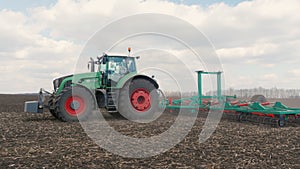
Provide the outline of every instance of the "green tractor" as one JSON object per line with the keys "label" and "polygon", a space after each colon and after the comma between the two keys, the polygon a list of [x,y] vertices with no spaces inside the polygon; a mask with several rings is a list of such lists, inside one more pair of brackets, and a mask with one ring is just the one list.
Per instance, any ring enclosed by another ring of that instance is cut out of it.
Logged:
{"label": "green tractor", "polygon": [[97,58],[96,62],[92,57],[88,63],[88,66],[91,71],[87,73],[77,74],[62,77],[58,78],[53,81],[54,89],[53,93],[48,92],[48,94],[50,94],[48,104],[44,105],[43,93],[48,91],[41,89],[38,101],[33,101],[25,102],[25,112],[42,113],[44,108],[48,108],[53,116],[63,121],[78,121],[78,119],[85,119],[90,116],[93,111],[99,108],[105,108],[110,113],[119,113],[126,118],[135,120],[152,117],[157,109],[158,105],[159,89],[158,91],[159,86],[153,76],[151,77],[137,73],[135,60],[140,57],[120,56],[113,56],[105,54],[102,56]]}

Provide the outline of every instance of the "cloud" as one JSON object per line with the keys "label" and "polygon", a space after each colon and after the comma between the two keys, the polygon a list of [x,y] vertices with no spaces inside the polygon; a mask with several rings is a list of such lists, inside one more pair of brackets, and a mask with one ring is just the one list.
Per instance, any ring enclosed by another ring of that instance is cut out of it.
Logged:
{"label": "cloud", "polygon": [[0,28],[1,33],[0,38],[1,49],[0,53],[1,81],[1,93],[31,92],[36,91],[41,87],[45,87],[51,90],[51,82],[54,77],[51,72],[71,73],[75,62],[81,47],[70,40],[57,40],[46,37],[40,34],[41,29],[40,29],[30,22],[31,21],[31,17],[19,12],[16,12],[5,10],[0,11],[0,21],[2,26]]}
{"label": "cloud", "polygon": [[261,75],[260,79],[264,81],[268,80],[266,81],[275,80],[279,77],[275,74],[273,73],[272,73],[271,74],[267,74]]}
{"label": "cloud", "polygon": [[[0,85],[0,93],[23,92],[34,92],[40,87],[51,89],[51,81],[56,76],[72,73],[76,61],[85,43],[91,35],[101,28],[117,19],[139,13],[161,13],[176,16],[194,25],[210,39],[222,61],[226,75],[226,86],[238,88],[256,87],[260,85],[264,87],[273,87],[275,83],[277,87],[288,88],[297,88],[299,74],[297,70],[299,66],[300,40],[300,1],[296,0],[285,1],[281,0],[261,0],[245,1],[233,6],[229,6],[224,3],[218,3],[205,7],[194,5],[175,4],[169,1],[153,0],[146,1],[134,0],[125,1],[67,0],[59,0],[54,4],[48,7],[44,6],[29,8],[26,13],[4,9],[0,11],[0,72],[1,78]],[[267,82],[260,83],[263,77],[255,75],[270,75]],[[15,84],[16,78],[23,84]],[[132,20],[127,26],[136,24]],[[185,31],[180,29],[173,28],[177,31]],[[191,67],[198,67],[191,63]],[[277,76],[272,78],[271,74]],[[99,54],[103,52],[99,49]],[[294,76],[288,75],[292,73]]]}
{"label": "cloud", "polygon": [[288,73],[292,76],[296,77],[300,77],[300,69],[291,69],[293,70],[289,70]]}

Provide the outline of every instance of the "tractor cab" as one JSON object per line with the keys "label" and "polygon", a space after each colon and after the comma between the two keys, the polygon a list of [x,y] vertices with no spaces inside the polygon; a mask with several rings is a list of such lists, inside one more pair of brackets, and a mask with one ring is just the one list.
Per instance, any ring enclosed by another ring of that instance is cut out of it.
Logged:
{"label": "tractor cab", "polygon": [[115,87],[116,85],[120,80],[122,78],[128,74],[131,73],[135,73],[137,72],[136,68],[135,59],[134,57],[124,56],[116,56],[104,54],[103,56],[96,58],[99,60],[95,62],[91,59],[89,63],[90,66],[91,64],[91,71],[93,72],[95,71],[94,64],[98,64],[98,72],[100,72],[101,76],[101,85],[103,88],[108,87]]}
{"label": "tractor cab", "polygon": [[110,87],[115,87],[121,78],[130,73],[136,73],[136,69],[135,58],[131,57],[123,56],[112,56],[104,55],[101,63],[99,67],[99,71],[102,75],[102,85]]}

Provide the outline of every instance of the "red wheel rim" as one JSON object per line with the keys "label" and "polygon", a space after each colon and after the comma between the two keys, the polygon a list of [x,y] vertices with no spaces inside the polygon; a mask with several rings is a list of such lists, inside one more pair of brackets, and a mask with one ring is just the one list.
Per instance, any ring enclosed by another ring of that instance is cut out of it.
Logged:
{"label": "red wheel rim", "polygon": [[151,97],[150,93],[146,90],[142,88],[137,88],[131,95],[131,103],[134,109],[140,112],[144,112],[148,110],[151,106]]}
{"label": "red wheel rim", "polygon": [[80,97],[76,96],[72,96],[68,98],[65,103],[65,109],[68,114],[72,116],[76,116],[81,114],[85,111],[86,107],[84,100]]}

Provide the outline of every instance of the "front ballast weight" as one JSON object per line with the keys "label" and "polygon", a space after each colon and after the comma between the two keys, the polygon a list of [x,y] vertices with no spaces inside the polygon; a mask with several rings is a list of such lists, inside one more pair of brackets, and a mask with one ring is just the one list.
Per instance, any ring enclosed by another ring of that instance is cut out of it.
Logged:
{"label": "front ballast weight", "polygon": [[[239,122],[247,121],[275,125],[281,127],[285,126],[289,120],[294,119],[300,118],[300,108],[292,108],[285,105],[280,102],[271,103],[267,102],[266,98],[262,95],[256,95],[252,97],[250,101],[239,101],[241,100],[230,101],[230,98],[236,98],[236,96],[225,96],[221,94],[222,90],[221,83],[221,72],[213,72],[197,71],[198,77],[198,96],[193,96],[188,98],[174,99],[171,98],[163,100],[160,104],[160,107],[164,107],[171,112],[177,109],[183,109],[190,110],[190,112],[200,111],[201,112],[207,112],[210,110],[218,110],[224,106],[223,113],[229,116],[234,116],[236,120],[241,121]],[[202,75],[217,75],[217,95],[213,96],[206,96],[202,95]]]}
{"label": "front ballast weight", "polygon": [[41,88],[38,94],[38,96],[37,101],[26,101],[24,107],[24,112],[39,113],[43,113],[44,106],[45,107],[49,106],[48,105],[44,105],[45,97],[45,95],[51,94],[51,93],[47,91],[42,88]]}

